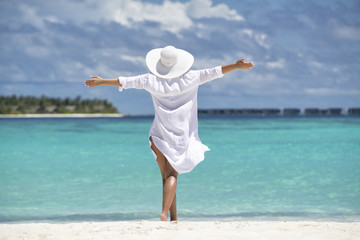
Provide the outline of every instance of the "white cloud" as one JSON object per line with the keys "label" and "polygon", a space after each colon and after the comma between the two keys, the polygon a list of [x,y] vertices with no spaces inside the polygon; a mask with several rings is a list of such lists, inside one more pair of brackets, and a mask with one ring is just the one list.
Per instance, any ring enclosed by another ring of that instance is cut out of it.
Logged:
{"label": "white cloud", "polygon": [[340,72],[340,68],[338,67],[333,67],[331,70],[335,73],[336,73]]}
{"label": "white cloud", "polygon": [[260,33],[256,34],[254,38],[255,38],[255,40],[258,44],[266,49],[269,49],[270,47],[267,43],[266,41],[267,37],[267,35],[263,33]]}
{"label": "white cloud", "polygon": [[[27,76],[25,71],[18,66],[14,64],[11,64],[7,66],[0,66],[0,73],[6,73],[6,80],[9,81],[9,80],[16,83],[21,82],[25,82],[28,80],[28,76]],[[3,82],[5,80],[4,78]]]}
{"label": "white cloud", "polygon": [[296,18],[301,22],[303,23],[308,27],[312,29],[316,29],[317,26],[316,25],[314,22],[310,17],[303,14],[300,14],[294,17]]}
{"label": "white cloud", "polygon": [[254,69],[250,69],[252,70],[239,70],[238,73],[241,77],[241,78],[234,80],[246,86],[246,88],[251,89],[263,89],[264,92],[272,91],[280,86],[285,86],[290,84],[291,82],[288,80],[280,77],[274,73],[262,73],[258,72]]}
{"label": "white cloud", "polygon": [[163,30],[166,30],[171,32],[176,33],[193,25],[192,21],[186,12],[186,5],[182,3],[176,2],[164,1],[162,5],[155,4],[151,3],[146,3],[139,1],[129,0],[125,0],[127,1],[112,2],[106,6],[103,12],[109,12],[105,16],[108,20],[113,21],[125,26],[130,27],[135,23],[150,21],[155,22],[160,24]]}
{"label": "white cloud", "polygon": [[251,38],[253,37],[254,33],[254,31],[250,29],[243,29],[241,32]]}
{"label": "white cloud", "polygon": [[60,22],[57,17],[56,17],[53,15],[47,15],[41,16],[39,13],[39,9],[34,7],[29,6],[24,4],[19,5],[19,7],[21,14],[22,20],[27,23],[29,23],[36,27],[41,29],[44,27],[45,23],[45,21],[52,22]]}
{"label": "white cloud", "polygon": [[145,62],[145,58],[142,56],[134,56],[126,55],[122,55],[120,58],[125,61],[132,62],[130,63],[141,65],[146,66]]}
{"label": "white cloud", "polygon": [[45,59],[51,56],[51,55],[54,50],[54,48],[52,48],[52,44],[49,38],[40,34],[24,34],[20,36],[16,36],[12,39],[12,43],[17,47],[15,48],[21,49],[21,51],[30,57],[35,58],[40,58]]}
{"label": "white cloud", "polygon": [[135,26],[136,23],[151,22],[159,23],[162,30],[168,31],[173,33],[178,34],[183,30],[188,29],[194,26],[194,19],[211,18],[221,18],[233,21],[242,21],[245,19],[235,10],[230,8],[225,4],[213,5],[212,0],[191,0],[187,2],[170,1],[166,0],[160,4],[135,0],[110,0],[106,1],[88,0],[81,2],[67,0],[55,2],[46,3],[40,8],[36,8],[22,4],[20,8],[24,20],[34,25],[39,28],[44,28],[44,21],[55,22],[60,22],[60,18],[63,23],[67,21],[77,25],[81,25],[88,22],[93,23],[98,23],[103,21],[114,22],[130,28]]}
{"label": "white cloud", "polygon": [[265,66],[270,69],[277,68],[284,68],[285,66],[285,60],[281,58],[282,59],[276,60],[278,61],[267,62],[266,61]]}
{"label": "white cloud", "polygon": [[360,91],[355,89],[346,90],[344,89],[323,88],[322,88],[305,88],[304,90],[306,94],[311,95],[317,95],[321,96],[330,95],[328,96],[335,95],[360,95]]}
{"label": "white cloud", "polygon": [[[227,74],[220,80],[215,80],[209,83],[209,91],[212,93],[221,93],[229,95],[234,95],[231,93],[241,94],[243,93],[249,95],[258,96],[289,95],[298,94],[298,88],[294,82],[286,78],[280,77],[276,74],[272,72],[270,73],[262,73],[255,70],[257,69],[252,69],[250,70],[236,70],[231,73]],[[226,62],[230,63],[229,61]]]}
{"label": "white cloud", "polygon": [[174,33],[178,33],[182,30],[191,28],[194,24],[193,19],[210,18],[221,18],[236,21],[242,21],[245,19],[240,15],[238,14],[236,10],[230,9],[226,4],[220,4],[213,6],[211,0],[193,0],[184,3],[169,1],[165,1],[161,4],[157,4],[132,0],[124,0],[120,1],[111,1],[107,3],[102,11],[106,19],[117,22],[122,25],[129,27],[134,23],[149,21],[155,22],[160,24],[162,29]]}
{"label": "white cloud", "polygon": [[237,13],[237,11],[235,10],[230,9],[226,4],[219,4],[215,6],[212,6],[212,1],[210,0],[192,0],[187,3],[187,10],[192,18],[223,18],[228,20],[243,21],[244,21],[244,17]]}
{"label": "white cloud", "polygon": [[308,61],[310,62],[308,63],[310,67],[314,67],[322,69],[324,68],[324,64],[320,62],[313,60],[312,61]]}
{"label": "white cloud", "polygon": [[202,69],[209,68],[217,66],[230,64],[236,62],[234,61],[239,60],[233,57],[235,56],[230,55],[226,55],[221,58],[212,58],[204,57],[206,58],[200,57],[196,57],[194,63],[193,68],[196,69]]}
{"label": "white cloud", "polygon": [[43,18],[39,16],[37,11],[35,8],[25,5],[20,5],[19,8],[23,21],[27,23],[31,23],[33,25],[39,28],[43,28],[44,26],[44,18]]}
{"label": "white cloud", "polygon": [[268,36],[264,33],[255,31],[255,30],[245,28],[245,29],[240,30],[239,34],[242,38],[242,36],[246,36],[249,38],[254,40],[257,44],[266,49],[269,49],[270,47],[270,46],[267,42],[267,40]]}
{"label": "white cloud", "polygon": [[333,26],[333,31],[334,35],[342,39],[357,41],[360,41],[360,28],[351,26],[347,26],[343,24],[341,24],[337,21],[336,20],[332,20],[331,22]]}
{"label": "white cloud", "polygon": [[340,37],[340,38],[357,41],[360,41],[360,29],[358,28],[347,26],[340,26],[342,27],[337,27],[334,31],[336,36]]}
{"label": "white cloud", "polygon": [[49,50],[48,48],[41,46],[25,46],[25,52],[30,56],[36,58],[45,58],[49,56],[50,55]]}
{"label": "white cloud", "polygon": [[[315,60],[309,60],[307,63],[309,70],[310,71],[316,76],[320,73],[324,73],[321,71],[325,71],[330,72],[330,71],[334,73],[339,73],[340,71],[340,67],[338,66],[328,65],[325,63],[320,62]],[[338,80],[340,80],[339,78]]]}
{"label": "white cloud", "polygon": [[46,75],[46,81],[50,82],[53,81],[59,81],[59,79],[64,82],[80,82],[85,79],[83,78],[90,78],[90,76],[95,75],[99,75],[105,73],[110,69],[102,66],[106,66],[106,65],[102,63],[98,63],[94,68],[90,68],[81,62],[76,60],[72,60],[68,59],[67,61],[60,61],[56,62],[57,67],[55,71],[53,72],[49,72],[47,77]]}

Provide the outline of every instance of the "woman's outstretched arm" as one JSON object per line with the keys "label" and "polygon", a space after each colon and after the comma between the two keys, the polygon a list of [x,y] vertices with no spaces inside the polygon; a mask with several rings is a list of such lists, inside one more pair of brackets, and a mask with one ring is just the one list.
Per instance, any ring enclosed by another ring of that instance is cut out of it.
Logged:
{"label": "woman's outstretched arm", "polygon": [[102,79],[101,77],[95,76],[91,76],[92,79],[87,80],[83,83],[89,87],[94,87],[103,85],[112,86],[118,86],[122,87],[122,86],[117,78],[113,79]]}
{"label": "woman's outstretched arm", "polygon": [[240,59],[242,60],[238,60],[236,63],[224,66],[222,66],[222,73],[225,74],[230,72],[236,69],[251,69],[253,67],[253,63],[251,62],[244,62],[245,59]]}

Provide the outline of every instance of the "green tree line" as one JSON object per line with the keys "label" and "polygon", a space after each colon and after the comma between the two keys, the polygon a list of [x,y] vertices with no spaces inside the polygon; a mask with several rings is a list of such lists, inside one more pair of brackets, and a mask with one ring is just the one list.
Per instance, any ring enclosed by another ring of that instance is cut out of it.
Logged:
{"label": "green tree line", "polygon": [[13,95],[11,96],[0,96],[0,114],[18,114],[41,113],[118,113],[117,109],[111,103],[106,100],[96,99],[83,99],[79,96],[72,98],[67,97],[63,99],[43,96],[39,97],[29,96],[19,96]]}

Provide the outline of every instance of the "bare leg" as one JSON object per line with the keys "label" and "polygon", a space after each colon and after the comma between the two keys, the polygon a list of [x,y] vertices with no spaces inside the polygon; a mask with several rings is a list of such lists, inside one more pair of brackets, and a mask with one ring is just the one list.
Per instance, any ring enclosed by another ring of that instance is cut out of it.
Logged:
{"label": "bare leg", "polygon": [[170,207],[170,217],[171,221],[177,221],[177,215],[176,200],[176,192],[172,203]]}
{"label": "bare leg", "polygon": [[168,213],[173,202],[175,196],[177,184],[177,173],[171,166],[167,161],[165,171],[165,183],[163,189],[163,209],[160,218],[163,221],[167,221]]}
{"label": "bare leg", "polygon": [[[157,162],[159,166],[161,172],[163,185],[163,195],[162,212],[160,218],[163,221],[167,221],[169,209],[170,211],[171,221],[177,221],[176,198],[177,173],[168,162],[166,158],[155,145],[150,137],[151,144],[151,148],[157,156]],[[170,201],[170,206],[168,205]]]}
{"label": "bare leg", "polygon": [[[171,221],[177,221],[177,214],[176,199],[176,192],[172,203],[169,210],[170,212],[170,217]],[[163,181],[163,187],[164,189],[165,180],[164,178]],[[164,201],[162,207],[164,210]]]}

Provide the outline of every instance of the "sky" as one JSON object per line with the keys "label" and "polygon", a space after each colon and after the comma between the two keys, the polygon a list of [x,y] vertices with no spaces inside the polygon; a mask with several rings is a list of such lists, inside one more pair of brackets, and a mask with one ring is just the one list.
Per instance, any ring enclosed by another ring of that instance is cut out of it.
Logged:
{"label": "sky", "polygon": [[296,107],[302,109],[312,107],[324,108],[335,107],[347,108],[360,106],[360,0],[234,0],[230,1],[210,0],[54,0],[0,0],[0,95],[46,96],[53,97],[74,97],[107,99],[115,105],[121,113],[140,114],[150,114],[154,112],[150,94],[144,90],[127,89],[120,93],[116,87],[103,86],[92,88],[85,87],[83,82],[92,75],[108,78],[139,75],[148,72],[145,62],[145,55],[152,49],[171,45],[192,53],[195,58],[193,70],[230,64],[242,58],[255,64],[252,70],[237,70],[227,74],[222,78],[200,86],[198,96],[198,108],[283,108]]}

